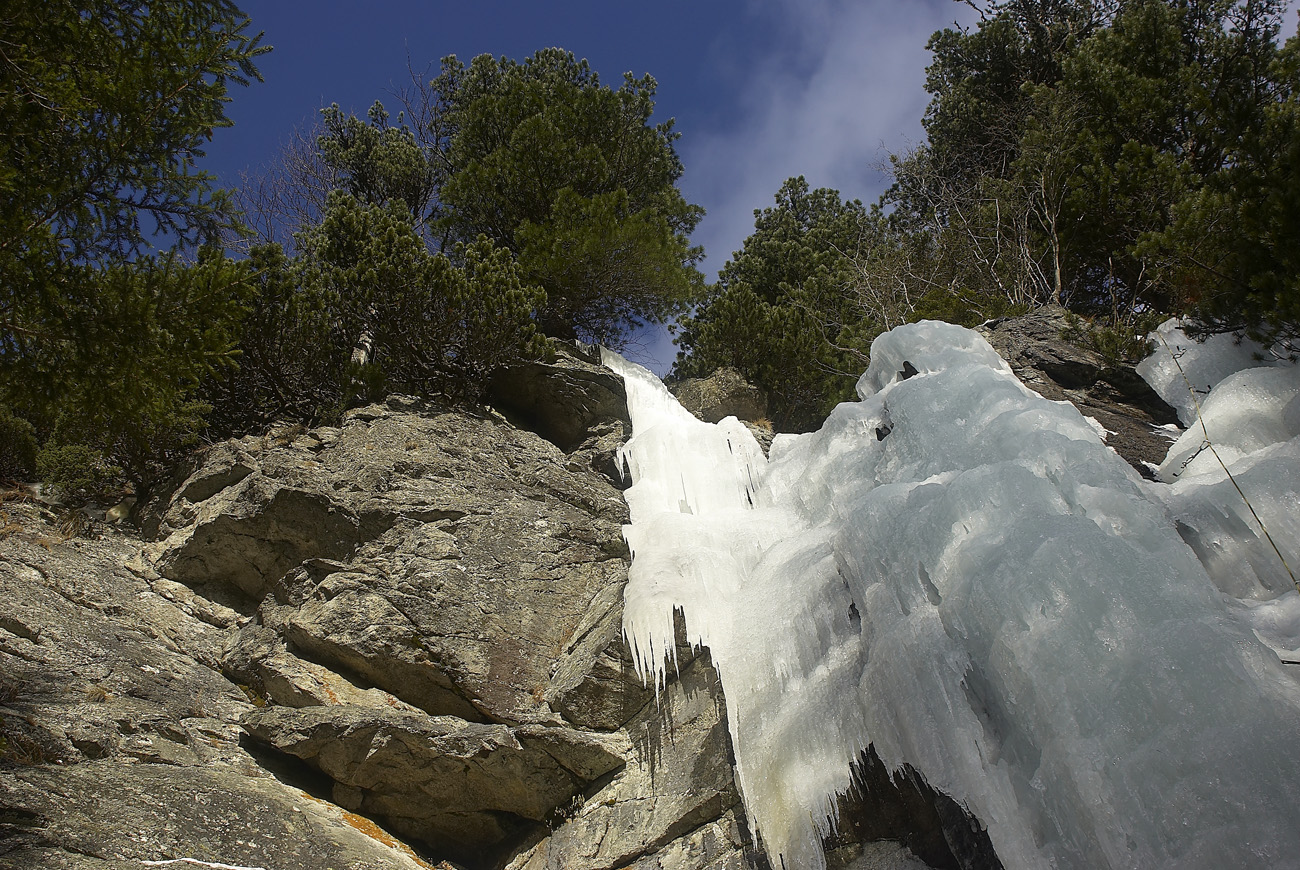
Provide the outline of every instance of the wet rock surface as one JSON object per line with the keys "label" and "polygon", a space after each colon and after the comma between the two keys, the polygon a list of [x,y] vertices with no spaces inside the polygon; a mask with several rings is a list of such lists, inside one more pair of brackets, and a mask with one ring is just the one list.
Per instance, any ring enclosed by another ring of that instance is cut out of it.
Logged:
{"label": "wet rock surface", "polygon": [[838,799],[838,821],[836,833],[825,842],[829,868],[853,868],[862,866],[863,844],[894,842],[905,848],[908,860],[940,870],[1002,870],[1002,866],[982,825],[958,803],[934,789],[909,765],[892,774],[886,767],[870,745],[854,765],[852,790]]}

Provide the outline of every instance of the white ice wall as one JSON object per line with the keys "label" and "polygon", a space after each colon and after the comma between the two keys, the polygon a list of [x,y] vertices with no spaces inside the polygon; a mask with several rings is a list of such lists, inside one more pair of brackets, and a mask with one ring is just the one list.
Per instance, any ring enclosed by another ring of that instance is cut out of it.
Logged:
{"label": "white ice wall", "polygon": [[[650,373],[609,357],[627,379],[635,434],[623,452],[632,471],[630,541],[634,553],[624,626],[643,666],[660,669],[673,646],[672,609],[683,607],[692,637],[710,647],[724,684],[742,795],[770,853],[792,867],[822,867],[820,844],[836,793],[848,786],[849,763],[870,742],[889,766],[911,765],[982,820],[1007,867],[1157,867],[1300,866],[1300,689],[1234,604],[1220,592],[1177,530],[1169,508],[1108,448],[1072,406],[1045,401],[1023,387],[977,334],[948,324],[922,322],[878,338],[856,402],[840,405],[816,434],[778,438],[767,464],[747,431],[733,420],[709,427],[679,409]],[[920,373],[903,380],[904,361]]]}

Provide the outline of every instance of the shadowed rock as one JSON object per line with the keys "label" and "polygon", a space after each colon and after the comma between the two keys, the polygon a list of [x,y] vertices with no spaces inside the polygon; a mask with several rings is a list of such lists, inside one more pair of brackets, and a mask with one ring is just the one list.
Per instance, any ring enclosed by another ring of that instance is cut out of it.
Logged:
{"label": "shadowed rock", "polygon": [[533,726],[520,728],[472,723],[451,717],[434,717],[418,712],[400,712],[342,706],[295,708],[268,708],[247,713],[241,723],[251,736],[275,749],[306,761],[334,780],[334,801],[345,808],[381,820],[394,831],[433,844],[452,856],[482,858],[532,822],[544,822],[594,780],[624,765],[626,738],[590,735],[570,729]]}

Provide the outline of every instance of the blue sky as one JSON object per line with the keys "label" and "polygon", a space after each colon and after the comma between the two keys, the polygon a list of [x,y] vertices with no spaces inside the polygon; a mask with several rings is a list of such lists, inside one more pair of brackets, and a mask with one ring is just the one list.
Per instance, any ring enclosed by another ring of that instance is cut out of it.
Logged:
{"label": "blue sky", "polygon": [[[936,28],[973,20],[969,6],[953,0],[671,0],[655,3],[597,0],[467,2],[244,0],[241,7],[274,48],[259,64],[266,82],[233,90],[229,113],[235,126],[217,131],[203,164],[227,186],[237,185],[241,173],[270,162],[295,129],[310,126],[320,108],[334,102],[361,116],[376,98],[395,106],[391,94],[409,80],[407,63],[420,70],[451,53],[465,60],[483,52],[522,58],[545,46],[560,46],[588,59],[604,82],[617,86],[624,71],[653,74],[659,84],[656,118],[676,117],[685,174],[680,184],[688,199],[709,211],[693,238],[709,255],[704,268],[710,279],[753,228],[753,209],[766,207],[785,178],[802,173],[813,186],[836,187],[847,197],[873,201],[884,187],[879,167],[889,155],[920,140],[927,38]],[[662,330],[648,332],[630,354],[662,373],[672,361],[673,348]]]}

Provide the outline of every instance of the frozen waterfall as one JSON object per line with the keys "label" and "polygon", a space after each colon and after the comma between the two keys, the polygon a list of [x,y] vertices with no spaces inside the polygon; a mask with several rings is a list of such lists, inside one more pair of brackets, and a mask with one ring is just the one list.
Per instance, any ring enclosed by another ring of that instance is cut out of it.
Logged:
{"label": "frozen waterfall", "polygon": [[[658,681],[672,665],[674,608],[683,609],[691,641],[709,646],[724,687],[742,797],[775,867],[820,868],[836,795],[850,786],[850,764],[869,743],[892,770],[909,764],[985,824],[997,853],[1009,868],[1300,867],[1300,684],[1274,651],[1300,647],[1300,596],[1280,580],[1211,468],[1172,484],[1143,482],[1070,404],[1046,401],[1023,386],[981,337],[958,326],[924,321],[877,338],[855,402],[840,405],[815,434],[778,437],[767,460],[746,428],[732,419],[705,425],[681,408],[654,375],[607,352],[606,363],[626,377],[634,434],[622,452],[631,474],[629,543],[634,555],[626,597],[625,630],[639,664]],[[1300,404],[1260,401],[1253,438],[1233,455],[1253,481],[1291,551],[1300,539]]]}

